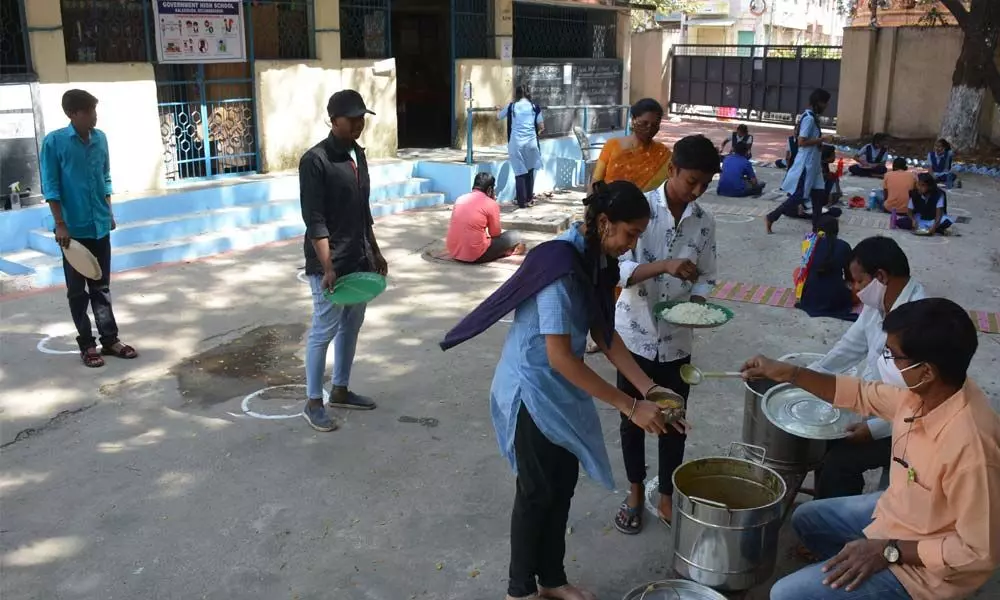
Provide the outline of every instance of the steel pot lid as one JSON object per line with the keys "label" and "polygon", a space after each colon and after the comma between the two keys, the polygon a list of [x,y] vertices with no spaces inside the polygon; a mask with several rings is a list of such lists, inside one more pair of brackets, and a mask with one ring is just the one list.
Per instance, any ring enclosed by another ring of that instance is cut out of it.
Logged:
{"label": "steel pot lid", "polygon": [[832,440],[847,437],[847,426],[861,421],[861,417],[852,412],[837,408],[800,388],[787,384],[781,384],[770,389],[762,399],[762,412],[772,424],[789,434],[808,439],[821,440]]}
{"label": "steel pot lid", "polygon": [[624,596],[623,600],[726,600],[725,596],[703,585],[688,580],[674,579],[653,582],[634,588]]}

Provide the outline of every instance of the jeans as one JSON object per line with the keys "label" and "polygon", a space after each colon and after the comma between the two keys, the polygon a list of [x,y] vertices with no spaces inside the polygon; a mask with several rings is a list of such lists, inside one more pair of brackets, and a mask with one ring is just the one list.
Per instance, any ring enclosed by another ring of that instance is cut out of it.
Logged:
{"label": "jeans", "polygon": [[517,468],[516,494],[511,517],[511,557],[509,571],[508,595],[518,599],[535,594],[538,585],[548,588],[557,588],[567,583],[564,565],[566,530],[570,506],[579,474],[579,461],[573,453],[551,442],[537,427],[525,406],[521,404],[517,417],[514,441],[515,460]]}
{"label": "jeans", "polygon": [[520,232],[513,230],[509,230],[501,233],[501,235],[491,239],[490,244],[481,257],[474,262],[478,263],[488,263],[510,255],[513,250],[522,240]]}
{"label": "jeans", "polygon": [[328,348],[332,340],[334,347],[334,361],[332,383],[335,387],[348,387],[360,329],[363,323],[366,309],[366,304],[346,306],[335,305],[326,300],[321,289],[322,275],[308,275],[313,301],[313,315],[306,346],[306,379],[307,395],[309,399],[318,399],[323,397],[323,383]]}
{"label": "jeans", "polygon": [[87,309],[89,305],[93,312],[102,347],[109,347],[118,342],[118,328],[112,309],[110,289],[111,252],[110,235],[99,239],[75,239],[96,257],[102,272],[101,280],[90,280],[78,272],[63,258],[63,266],[71,315],[78,333],[77,342],[81,351],[97,346]]}
{"label": "jeans", "polygon": [[[628,481],[633,484],[642,484],[646,477],[645,446],[645,431],[627,418],[626,414],[621,414],[620,433],[622,450]],[[672,475],[675,469],[681,465],[684,456],[686,436],[668,425],[666,434],[658,436],[658,486],[660,494],[673,495]],[[679,393],[686,401],[691,387],[680,379],[680,367],[691,362],[690,357],[668,362],[659,362],[633,354],[633,358],[647,376],[657,384]],[[642,399],[644,390],[639,392],[619,371],[617,378],[617,388],[634,398]]]}
{"label": "jeans", "polygon": [[777,581],[770,590],[770,600],[793,600],[862,599],[881,600],[910,599],[909,595],[889,568],[876,573],[849,593],[842,588],[834,589],[821,583],[827,575],[821,571],[824,563],[838,553],[848,541],[865,538],[862,530],[872,522],[872,514],[881,492],[871,494],[811,501],[798,507],[791,518],[792,525],[802,543],[823,561],[803,568]]}
{"label": "jeans", "polygon": [[862,493],[864,486],[864,473],[869,470],[888,467],[890,463],[891,445],[891,437],[861,443],[853,443],[843,440],[832,441],[820,467],[816,473],[816,499],[822,499],[857,495]]}

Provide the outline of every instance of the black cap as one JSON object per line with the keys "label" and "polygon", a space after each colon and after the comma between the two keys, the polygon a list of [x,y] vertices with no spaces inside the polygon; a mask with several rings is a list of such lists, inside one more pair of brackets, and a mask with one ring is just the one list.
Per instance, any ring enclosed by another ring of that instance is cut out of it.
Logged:
{"label": "black cap", "polygon": [[375,113],[367,108],[362,97],[356,90],[346,89],[335,93],[330,98],[327,105],[327,110],[329,118],[346,117],[360,117],[366,114],[376,115]]}

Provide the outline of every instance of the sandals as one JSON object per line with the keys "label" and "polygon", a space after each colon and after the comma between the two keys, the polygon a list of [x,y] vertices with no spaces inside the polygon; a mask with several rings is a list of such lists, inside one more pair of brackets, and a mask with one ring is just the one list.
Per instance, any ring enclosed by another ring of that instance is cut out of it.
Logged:
{"label": "sandals", "polygon": [[[101,355],[112,356],[124,359],[135,359],[138,355],[137,351],[132,347],[126,344],[120,342],[116,342],[109,346],[102,346],[101,351]],[[118,349],[115,349],[115,345],[117,345]]]}
{"label": "sandals", "polygon": [[100,353],[98,353],[96,347],[92,347],[81,351],[80,355],[84,365],[89,368],[99,368],[104,366],[105,362]]}
{"label": "sandals", "polygon": [[630,507],[627,502],[623,502],[620,506],[614,518],[614,526],[620,532],[626,535],[636,535],[642,530],[643,520],[643,506],[634,507]]}

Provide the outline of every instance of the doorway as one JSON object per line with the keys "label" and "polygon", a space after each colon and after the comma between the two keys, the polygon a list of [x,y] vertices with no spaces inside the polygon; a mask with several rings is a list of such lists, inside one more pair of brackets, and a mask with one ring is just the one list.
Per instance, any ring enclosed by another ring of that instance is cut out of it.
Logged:
{"label": "doorway", "polygon": [[450,0],[393,0],[391,18],[391,48],[396,61],[398,142],[399,148],[438,148],[451,146],[451,104],[453,65],[451,59]]}

